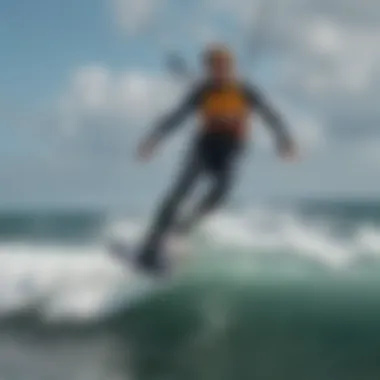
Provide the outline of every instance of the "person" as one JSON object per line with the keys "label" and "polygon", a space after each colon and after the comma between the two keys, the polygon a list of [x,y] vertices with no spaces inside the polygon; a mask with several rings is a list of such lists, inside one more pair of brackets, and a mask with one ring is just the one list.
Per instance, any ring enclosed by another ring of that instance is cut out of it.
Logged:
{"label": "person", "polygon": [[[185,118],[196,110],[201,120],[199,129],[192,144],[187,161],[169,193],[164,199],[138,252],[138,262],[145,270],[162,270],[163,263],[161,256],[163,241],[170,229],[174,227],[183,232],[187,232],[203,217],[222,205],[230,191],[236,166],[248,136],[248,119],[251,113],[260,113],[270,127],[275,136],[279,153],[286,159],[294,158],[296,154],[296,146],[288,131],[277,112],[272,108],[258,89],[237,78],[234,58],[228,47],[219,44],[210,46],[205,52],[203,59],[206,72],[205,78],[195,85],[186,98],[176,110],[163,118],[158,123],[138,147],[138,157],[143,160],[149,159],[165,137],[183,122]],[[202,175],[212,179],[212,186],[206,195],[194,209],[193,213],[180,222],[176,218],[181,205]]]}

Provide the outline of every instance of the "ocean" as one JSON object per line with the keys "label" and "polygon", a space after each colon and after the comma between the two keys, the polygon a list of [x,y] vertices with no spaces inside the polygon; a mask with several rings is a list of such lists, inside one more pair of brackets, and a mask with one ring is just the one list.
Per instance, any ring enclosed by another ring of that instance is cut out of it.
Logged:
{"label": "ocean", "polygon": [[358,200],[303,200],[305,201],[254,205],[223,212],[204,222],[191,238],[191,253],[176,277],[161,285],[144,280],[132,270],[121,266],[107,254],[106,244],[108,237],[117,235],[135,240],[146,222],[142,217],[128,217],[128,213],[80,210],[9,211],[0,213],[0,380],[7,380],[188,380],[376,380],[380,379],[380,201]]}

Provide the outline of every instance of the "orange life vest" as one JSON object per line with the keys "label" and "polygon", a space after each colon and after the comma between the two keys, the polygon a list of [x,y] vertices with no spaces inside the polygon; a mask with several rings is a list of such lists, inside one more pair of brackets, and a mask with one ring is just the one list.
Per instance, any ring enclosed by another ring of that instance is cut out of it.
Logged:
{"label": "orange life vest", "polygon": [[218,89],[209,88],[203,95],[200,107],[200,112],[202,127],[207,132],[213,133],[214,132],[227,132],[239,138],[243,138],[246,134],[248,117],[251,110],[251,106],[243,89],[237,84],[235,85],[227,85]]}

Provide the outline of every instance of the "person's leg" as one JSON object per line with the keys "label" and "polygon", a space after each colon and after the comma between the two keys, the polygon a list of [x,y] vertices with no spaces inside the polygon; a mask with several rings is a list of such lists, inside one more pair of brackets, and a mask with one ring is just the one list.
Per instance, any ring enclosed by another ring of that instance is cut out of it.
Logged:
{"label": "person's leg", "polygon": [[205,196],[195,208],[194,206],[194,211],[187,218],[182,220],[177,226],[177,231],[187,234],[193,226],[205,216],[220,207],[227,198],[229,194],[233,184],[237,162],[240,155],[241,147],[238,142],[224,136],[213,136],[205,140],[203,145],[201,146],[206,169],[212,181],[212,186]]}
{"label": "person's leg", "polygon": [[154,267],[158,265],[158,262],[163,238],[173,223],[180,205],[193,187],[201,171],[202,167],[198,154],[195,151],[191,156],[173,188],[165,198],[160,207],[146,238],[143,242],[140,252],[139,259],[140,264],[146,267]]}
{"label": "person's leg", "polygon": [[178,231],[182,233],[188,233],[195,224],[199,222],[202,218],[210,213],[220,207],[227,198],[230,192],[232,185],[232,174],[230,170],[217,171],[219,172],[214,173],[211,187],[204,197],[203,197],[199,203],[194,209],[190,216],[180,222],[177,227]]}

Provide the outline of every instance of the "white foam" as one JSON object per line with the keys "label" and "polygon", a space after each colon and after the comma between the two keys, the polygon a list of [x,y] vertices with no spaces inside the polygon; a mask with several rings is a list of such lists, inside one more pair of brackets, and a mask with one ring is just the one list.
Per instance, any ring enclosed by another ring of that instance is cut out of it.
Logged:
{"label": "white foam", "polygon": [[71,316],[75,318],[90,318],[96,316],[116,286],[127,279],[116,264],[112,262],[101,248],[72,248],[37,246],[11,245],[2,245],[0,249],[0,275],[1,281],[0,304],[0,314],[13,313],[28,306],[38,305],[43,318],[51,319]]}
{"label": "white foam", "polygon": [[295,215],[288,213],[265,212],[264,210],[257,210],[253,212],[233,215],[222,213],[209,220],[205,226],[209,239],[209,243],[213,245],[234,248],[250,249],[252,253],[256,251],[279,251],[285,253],[295,253],[318,261],[326,265],[337,268],[347,266],[356,261],[359,256],[364,255],[378,257],[380,253],[380,230],[373,227],[361,227],[350,237],[345,238],[334,236],[328,222],[324,223],[316,223],[306,222]]}
{"label": "white foam", "polygon": [[372,252],[380,253],[380,230],[378,230],[374,227],[370,226],[362,226],[357,232],[355,238],[357,242],[359,249]]}

